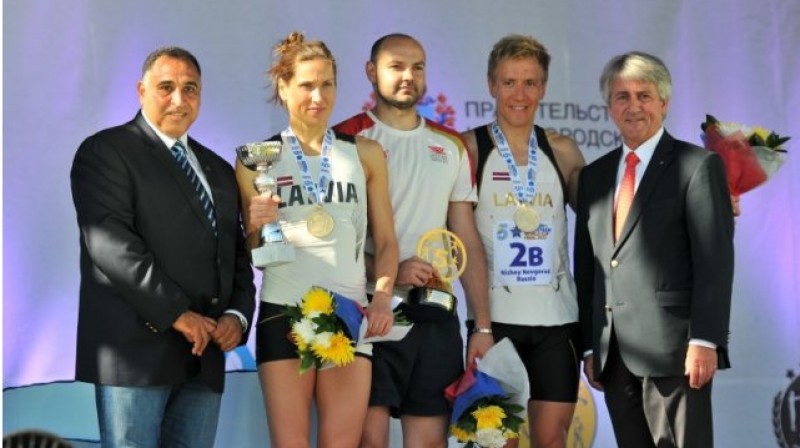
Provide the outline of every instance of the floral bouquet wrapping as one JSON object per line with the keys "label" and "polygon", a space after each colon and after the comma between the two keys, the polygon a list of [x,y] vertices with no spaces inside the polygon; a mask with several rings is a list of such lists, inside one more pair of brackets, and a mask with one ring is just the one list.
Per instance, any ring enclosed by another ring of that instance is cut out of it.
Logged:
{"label": "floral bouquet wrapping", "polygon": [[453,408],[450,427],[450,432],[459,442],[466,443],[465,447],[477,447],[496,448],[503,447],[509,439],[518,438],[519,426],[524,420],[529,391],[528,378],[523,364],[510,341],[506,337],[490,349],[483,358],[478,360],[455,382],[446,388],[445,395],[452,404]]}
{"label": "floral bouquet wrapping", "polygon": [[291,328],[290,337],[296,346],[300,361],[300,374],[304,373],[311,368],[341,367],[351,363],[355,357],[355,349],[359,342],[374,342],[390,340],[398,340],[405,336],[412,326],[400,311],[395,311],[394,316],[395,324],[387,335],[364,338],[368,325],[363,307],[358,303],[339,294],[314,285],[306,292],[299,305],[287,305],[285,315],[289,317]]}
{"label": "floral bouquet wrapping", "polygon": [[706,121],[700,126],[704,133],[702,137],[707,148],[719,154],[724,162],[731,195],[738,196],[758,186],[774,175],[784,161],[786,150],[780,146],[791,138],[782,137],[772,131],[759,127],[751,127],[729,122],[721,122],[711,115],[706,115]]}

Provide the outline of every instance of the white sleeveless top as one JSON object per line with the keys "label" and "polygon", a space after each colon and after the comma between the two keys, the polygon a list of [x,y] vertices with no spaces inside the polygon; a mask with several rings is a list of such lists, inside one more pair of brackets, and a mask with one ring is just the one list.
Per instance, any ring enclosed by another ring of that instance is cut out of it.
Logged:
{"label": "white sleeveless top", "polygon": [[[295,247],[296,262],[265,269],[262,278],[261,301],[277,304],[298,304],[311,286],[319,286],[336,292],[366,306],[366,279],[363,252],[367,223],[367,194],[365,174],[353,140],[337,134],[331,152],[331,181],[323,207],[326,212],[333,216],[335,223],[334,231],[325,238],[317,238],[309,234],[306,227],[306,218],[315,206],[302,184],[301,174],[287,142],[283,141],[282,159],[268,172],[276,179],[278,185],[276,194],[280,195],[282,200],[279,210],[279,220],[286,240]],[[310,177],[318,183],[321,156],[307,156]]]}
{"label": "white sleeveless top", "polygon": [[[513,217],[517,204],[507,166],[497,150],[493,148],[485,163],[475,212],[477,227],[484,245],[489,269],[490,295],[490,306],[492,321],[502,323],[532,326],[552,326],[575,322],[578,318],[576,287],[569,268],[568,240],[563,188],[555,166],[541,149],[537,149],[538,165],[536,176],[536,193],[532,202],[541,219],[539,230],[527,235],[514,226]],[[519,171],[523,185],[527,181],[527,170],[522,167]]]}

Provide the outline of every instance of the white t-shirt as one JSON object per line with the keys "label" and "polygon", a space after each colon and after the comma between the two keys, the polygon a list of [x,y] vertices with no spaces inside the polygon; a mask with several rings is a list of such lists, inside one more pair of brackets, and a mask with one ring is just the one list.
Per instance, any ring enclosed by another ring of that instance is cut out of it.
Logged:
{"label": "white t-shirt", "polygon": [[[379,121],[370,111],[356,115],[338,125],[334,129],[345,134],[360,135],[380,142],[386,154],[389,176],[389,188],[401,261],[416,255],[417,244],[423,235],[433,229],[442,229],[446,227],[447,213],[450,202],[476,202],[477,198],[469,155],[459,134],[452,130],[426,119],[421,119],[418,127],[408,131],[394,129]],[[372,252],[368,242],[368,252]]]}

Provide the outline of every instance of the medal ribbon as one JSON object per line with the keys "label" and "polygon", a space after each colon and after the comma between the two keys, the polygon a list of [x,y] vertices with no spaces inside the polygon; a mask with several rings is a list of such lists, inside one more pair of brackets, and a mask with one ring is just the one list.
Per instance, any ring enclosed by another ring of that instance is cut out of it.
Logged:
{"label": "medal ribbon", "polygon": [[527,182],[524,186],[521,180],[517,166],[506,139],[496,121],[491,123],[491,130],[495,139],[498,151],[508,167],[510,176],[512,181],[514,194],[520,204],[526,204],[533,200],[536,190],[536,179],[535,177],[538,165],[537,153],[536,150],[538,146],[535,129],[532,128],[528,146],[527,177]]}
{"label": "medal ribbon", "polygon": [[318,185],[316,185],[310,174],[308,162],[303,152],[296,136],[289,126],[282,134],[286,139],[295,158],[302,177],[302,183],[310,198],[320,205],[324,202],[331,178],[331,165],[330,154],[333,143],[334,134],[331,129],[327,129],[322,142],[320,168]]}

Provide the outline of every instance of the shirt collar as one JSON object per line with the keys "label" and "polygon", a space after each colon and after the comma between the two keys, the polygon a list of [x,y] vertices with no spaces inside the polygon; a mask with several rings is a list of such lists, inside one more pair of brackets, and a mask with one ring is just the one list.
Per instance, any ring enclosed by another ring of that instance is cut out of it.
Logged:
{"label": "shirt collar", "polygon": [[[657,145],[664,133],[664,127],[662,126],[653,136],[641,144],[635,151],[636,154],[640,161],[639,166],[646,167],[651,159],[655,151]],[[623,152],[621,160],[621,163],[624,164],[628,153],[633,152],[623,141]]]}
{"label": "shirt collar", "polygon": [[188,138],[188,134],[185,134],[178,138],[178,139],[168,136],[159,130],[149,119],[142,109],[141,113],[149,127],[153,130],[162,142],[166,145],[170,150],[179,139],[184,146],[184,148],[188,148],[187,142]]}

